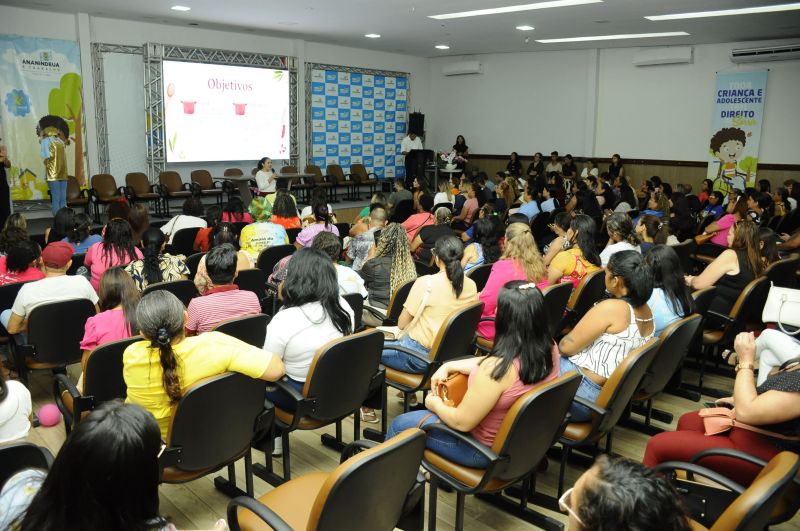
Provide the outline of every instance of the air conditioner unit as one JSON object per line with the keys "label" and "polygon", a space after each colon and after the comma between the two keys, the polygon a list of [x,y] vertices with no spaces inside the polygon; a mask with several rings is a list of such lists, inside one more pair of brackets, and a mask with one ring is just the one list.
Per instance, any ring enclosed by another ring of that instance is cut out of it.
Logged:
{"label": "air conditioner unit", "polygon": [[736,63],[761,62],[769,61],[790,60],[800,60],[800,43],[790,45],[760,48],[740,49],[731,50],[730,58],[731,62]]}
{"label": "air conditioner unit", "polygon": [[478,61],[462,61],[460,62],[445,64],[442,68],[443,75],[448,76],[479,74],[483,73],[482,63]]}
{"label": "air conditioner unit", "polygon": [[670,64],[692,63],[693,59],[693,46],[676,46],[674,47],[654,47],[642,48],[636,51],[633,58],[633,64],[636,66],[646,66]]}

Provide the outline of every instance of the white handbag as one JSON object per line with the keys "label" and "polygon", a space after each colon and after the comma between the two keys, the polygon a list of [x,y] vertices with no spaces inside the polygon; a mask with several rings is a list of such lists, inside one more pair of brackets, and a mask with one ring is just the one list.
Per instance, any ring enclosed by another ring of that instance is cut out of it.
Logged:
{"label": "white handbag", "polygon": [[[780,287],[771,284],[768,296],[762,314],[762,322],[767,323],[776,323],[782,332],[793,336],[800,333],[800,290]],[[790,332],[785,329],[783,325],[787,325],[799,328],[794,332]]]}

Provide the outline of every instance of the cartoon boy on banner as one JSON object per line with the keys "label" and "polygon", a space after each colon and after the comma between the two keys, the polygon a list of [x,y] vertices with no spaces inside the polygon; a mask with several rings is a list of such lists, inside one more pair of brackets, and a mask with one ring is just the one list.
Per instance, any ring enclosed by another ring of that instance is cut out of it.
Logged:
{"label": "cartoon boy on banner", "polygon": [[753,157],[740,158],[747,142],[747,137],[751,135],[739,128],[732,127],[721,129],[714,134],[710,141],[710,151],[718,160],[719,167],[714,182],[714,190],[726,194],[734,188],[744,190],[754,179],[757,163],[757,159]]}

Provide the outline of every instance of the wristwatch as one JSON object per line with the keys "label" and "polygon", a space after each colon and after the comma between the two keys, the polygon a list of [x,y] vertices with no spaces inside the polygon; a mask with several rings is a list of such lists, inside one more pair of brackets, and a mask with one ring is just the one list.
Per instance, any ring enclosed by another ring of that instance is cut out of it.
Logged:
{"label": "wristwatch", "polygon": [[735,372],[737,373],[742,369],[754,370],[755,368],[756,367],[752,364],[748,363],[737,363],[735,367]]}

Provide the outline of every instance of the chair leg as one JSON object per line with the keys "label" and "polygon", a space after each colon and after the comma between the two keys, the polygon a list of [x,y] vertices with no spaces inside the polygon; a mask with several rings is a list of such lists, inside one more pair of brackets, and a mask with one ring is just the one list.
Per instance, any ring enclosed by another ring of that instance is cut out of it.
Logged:
{"label": "chair leg", "polygon": [[565,474],[571,450],[571,447],[562,444],[562,451],[560,468],[559,472],[558,489],[557,496],[560,498],[563,493],[564,489]]}
{"label": "chair leg", "polygon": [[244,457],[245,463],[245,472],[246,492],[248,496],[253,497],[254,495],[254,491],[252,465],[252,452],[248,448],[248,450]]}
{"label": "chair leg", "polygon": [[284,481],[288,481],[291,479],[290,470],[290,458],[289,435],[289,431],[285,431],[281,434],[283,450],[282,454],[283,460],[283,477]]}
{"label": "chair leg", "polygon": [[606,454],[611,455],[612,451],[612,444],[613,426],[609,432],[608,432],[606,440],[605,450]]}
{"label": "chair leg", "polygon": [[464,526],[464,514],[465,494],[461,492],[457,492],[456,509],[456,514],[455,531],[462,531]]}
{"label": "chair leg", "polygon": [[431,473],[429,484],[429,498],[428,521],[428,531],[436,531],[437,492],[437,478]]}

